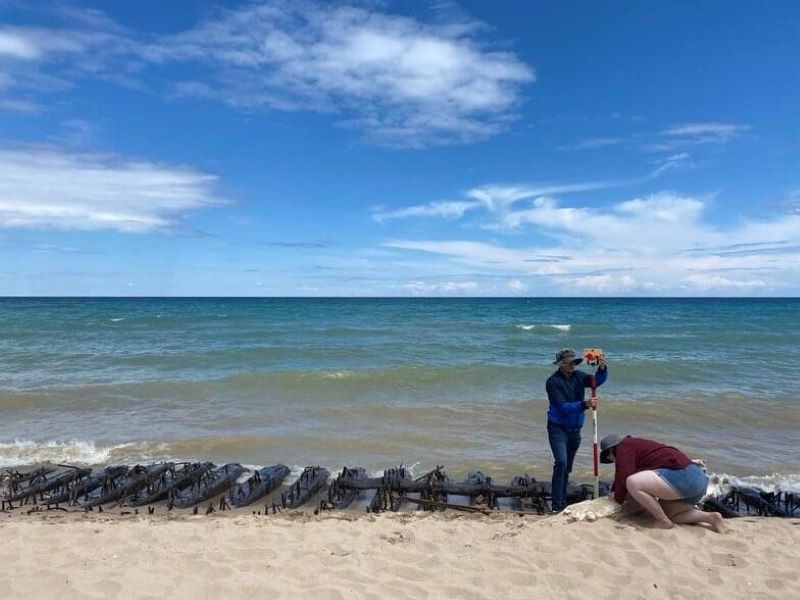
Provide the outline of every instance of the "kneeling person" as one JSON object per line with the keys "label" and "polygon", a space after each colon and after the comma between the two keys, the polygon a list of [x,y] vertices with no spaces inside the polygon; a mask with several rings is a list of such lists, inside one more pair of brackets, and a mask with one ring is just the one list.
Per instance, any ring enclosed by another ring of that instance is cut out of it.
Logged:
{"label": "kneeling person", "polygon": [[693,507],[706,495],[708,480],[706,473],[682,452],[676,448],[651,440],[629,436],[623,438],[615,433],[602,438],[600,461],[607,464],[615,462],[614,499],[622,505],[628,494],[653,516],[662,527],[670,528],[676,524],[691,524],[706,523],[718,532],[722,530],[723,522],[721,514],[717,512],[704,512]]}

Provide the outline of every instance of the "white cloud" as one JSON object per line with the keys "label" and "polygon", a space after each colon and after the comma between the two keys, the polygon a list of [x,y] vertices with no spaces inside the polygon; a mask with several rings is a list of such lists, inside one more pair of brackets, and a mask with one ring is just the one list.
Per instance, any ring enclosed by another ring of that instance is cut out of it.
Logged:
{"label": "white cloud", "polygon": [[580,288],[584,288],[594,292],[603,293],[610,293],[628,291],[640,287],[638,281],[629,275],[617,276],[606,274],[601,275],[590,275],[573,278],[567,281],[567,285]]}
{"label": "white cloud", "polygon": [[70,153],[55,147],[26,147],[0,148],[0,228],[40,228],[90,230],[108,229],[128,233],[143,233],[168,230],[179,226],[183,217],[191,211],[223,202],[212,193],[217,177],[186,167],[100,154]]}
{"label": "white cloud", "polygon": [[91,51],[120,53],[129,42],[125,38],[113,33],[92,30],[52,29],[37,27],[8,27],[0,29],[0,58],[31,62],[39,62],[47,60],[59,60],[74,55],[87,54]]}
{"label": "white cloud", "polygon": [[515,293],[523,293],[529,289],[529,286],[517,279],[513,279],[508,282],[508,289]]}
{"label": "white cloud", "polygon": [[437,283],[427,283],[420,281],[414,281],[400,286],[400,288],[415,295],[419,295],[428,294],[433,295],[461,293],[462,294],[476,291],[479,287],[475,281],[459,282],[448,281]]}
{"label": "white cloud", "polygon": [[623,182],[598,182],[499,186],[501,185],[487,185],[468,190],[465,195],[469,200],[461,201],[437,201],[389,211],[374,212],[372,216],[377,222],[384,222],[389,220],[416,217],[456,219],[464,216],[467,212],[479,209],[485,209],[495,213],[502,213],[518,202],[549,194],[584,192],[623,185]]}
{"label": "white cloud", "polygon": [[786,206],[789,212],[800,215],[800,191],[794,191],[790,193],[788,198],[786,202]]}
{"label": "white cloud", "polygon": [[[287,0],[266,4],[253,4],[230,10],[220,10],[194,28],[174,35],[146,38],[120,28],[98,14],[82,19],[71,29],[13,28],[0,29],[0,55],[38,64],[38,69],[53,68],[64,60],[82,76],[120,77],[145,79],[158,66],[179,63],[185,64],[186,79],[173,83],[175,95],[212,98],[238,108],[261,108],[335,113],[338,123],[362,130],[367,139],[384,145],[413,147],[479,140],[503,131],[514,118],[522,86],[535,80],[533,70],[510,52],[493,49],[478,36],[482,28],[476,23],[428,24],[411,18],[365,8]],[[58,76],[72,77],[74,73],[58,68]]]}
{"label": "white cloud", "polygon": [[692,288],[699,289],[740,288],[758,288],[766,286],[765,282],[759,279],[749,279],[745,280],[728,278],[717,275],[705,274],[697,274],[685,277],[682,281],[687,284]]}
{"label": "white cloud", "polygon": [[[772,219],[744,220],[724,228],[708,223],[704,217],[715,201],[709,197],[687,197],[663,192],[646,197],[629,199],[609,207],[595,208],[584,206],[564,207],[552,198],[537,198],[522,209],[506,211],[498,217],[526,234],[530,241],[527,247],[505,247],[500,244],[469,240],[395,240],[384,243],[388,247],[425,252],[439,256],[447,263],[487,275],[537,278],[537,290],[546,285],[558,293],[682,293],[718,291],[723,294],[752,292],[775,293],[799,292],[796,281],[800,281],[800,214],[777,215]],[[725,271],[737,272],[735,276],[720,276]]]}
{"label": "white cloud", "polygon": [[704,201],[694,198],[677,196],[667,193],[659,193],[645,199],[637,198],[617,204],[614,209],[621,213],[628,213],[635,216],[639,219],[651,221],[673,223],[696,221],[704,209]]}
{"label": "white cloud", "polygon": [[[484,222],[481,226],[488,229],[515,229],[521,226],[554,216],[559,220],[570,220],[582,217],[581,209],[562,209],[556,212],[550,211],[557,201],[552,196],[569,194],[573,195],[599,190],[625,187],[654,180],[666,171],[690,167],[691,154],[681,152],[659,160],[656,169],[647,175],[630,179],[581,182],[572,183],[568,182],[538,184],[484,185],[467,190],[464,194],[467,200],[461,201],[438,201],[392,210],[381,210],[373,213],[373,218],[381,223],[394,219],[413,218],[435,218],[458,219],[475,210],[484,209],[490,212],[494,219]],[[519,204],[528,201],[528,206],[517,208]]]}
{"label": "white cloud", "polygon": [[[510,53],[490,50],[477,39],[475,26],[444,26],[424,24],[414,19],[353,7],[320,5],[303,2],[280,2],[267,6],[254,6],[226,12],[190,31],[162,40],[156,51],[151,50],[153,60],[216,63],[215,78],[225,80],[225,87],[202,85],[197,90],[235,106],[344,111],[351,113],[343,122],[363,129],[371,140],[392,145],[413,146],[484,138],[505,128],[518,101],[520,86],[535,79],[532,70]],[[182,87],[183,94],[193,89]]]}
{"label": "white cloud", "polygon": [[24,60],[33,60],[39,58],[42,54],[41,50],[35,42],[27,36],[12,29],[0,29],[0,57]]}

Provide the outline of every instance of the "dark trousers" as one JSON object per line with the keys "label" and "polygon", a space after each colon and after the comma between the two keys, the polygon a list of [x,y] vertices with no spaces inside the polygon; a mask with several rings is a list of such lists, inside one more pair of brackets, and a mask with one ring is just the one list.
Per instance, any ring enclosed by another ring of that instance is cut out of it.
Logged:
{"label": "dark trousers", "polygon": [[556,424],[548,423],[547,427],[549,441],[554,458],[554,465],[552,479],[552,509],[559,511],[565,508],[568,478],[573,466],[574,458],[581,443],[580,429],[568,430]]}

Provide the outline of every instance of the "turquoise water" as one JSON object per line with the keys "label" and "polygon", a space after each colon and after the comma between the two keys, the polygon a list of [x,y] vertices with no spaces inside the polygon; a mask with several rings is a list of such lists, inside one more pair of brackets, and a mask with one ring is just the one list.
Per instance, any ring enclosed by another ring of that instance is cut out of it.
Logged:
{"label": "turquoise water", "polygon": [[[713,468],[743,475],[800,472],[797,350],[800,346],[800,299],[0,299],[0,464],[38,460],[102,462],[199,457],[261,464],[282,461],[288,464],[357,465],[377,470],[399,464],[426,466],[442,464],[455,471],[479,468],[500,476],[525,472],[544,476],[550,469],[544,418],[547,406],[543,382],[553,370],[552,355],[561,347],[602,347],[609,355],[610,379],[601,389],[600,432],[630,432],[668,441],[710,461]],[[577,464],[578,473],[589,472],[590,446],[586,443]]]}

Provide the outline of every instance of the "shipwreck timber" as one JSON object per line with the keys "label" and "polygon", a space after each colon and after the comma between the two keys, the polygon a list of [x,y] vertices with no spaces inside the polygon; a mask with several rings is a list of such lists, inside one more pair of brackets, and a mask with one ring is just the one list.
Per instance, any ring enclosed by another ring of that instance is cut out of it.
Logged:
{"label": "shipwreck timber", "polygon": [[290,473],[290,469],[286,465],[278,464],[255,471],[246,481],[236,487],[231,496],[231,503],[236,507],[243,507],[254,503],[277,489]]}
{"label": "shipwreck timber", "polygon": [[214,497],[228,490],[244,472],[244,468],[239,463],[229,463],[215,470],[199,473],[190,485],[179,491],[170,498],[168,505],[172,508],[189,508]]}
{"label": "shipwreck timber", "polygon": [[[389,469],[379,476],[368,476],[365,468],[345,468],[332,479],[329,470],[319,466],[308,467],[292,482],[288,466],[278,464],[249,471],[236,462],[217,467],[211,462],[172,463],[164,462],[143,466],[116,465],[97,470],[67,465],[44,465],[31,468],[11,468],[0,471],[0,511],[85,510],[119,508],[122,514],[130,514],[123,509],[146,506],[152,514],[160,504],[163,510],[193,509],[198,514],[200,504],[208,502],[205,513],[252,506],[254,514],[266,514],[306,507],[315,510],[364,510],[371,512],[410,510],[447,510],[486,513],[508,511],[524,514],[543,514],[550,511],[550,485],[526,474],[512,478],[508,484],[497,483],[482,471],[473,471],[460,481],[452,481],[442,465],[416,478],[403,465]],[[800,495],[795,490],[763,489],[732,478],[704,499],[700,508],[721,512],[726,518],[745,516],[800,517]],[[569,485],[567,497],[569,504],[593,498],[593,485]],[[609,494],[609,483],[601,482],[601,495]]]}

